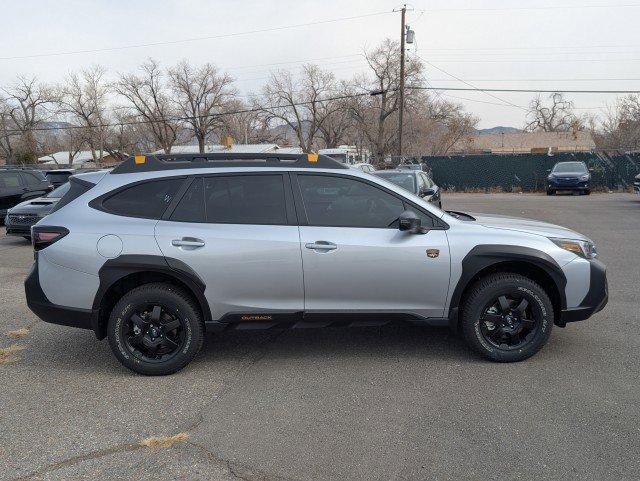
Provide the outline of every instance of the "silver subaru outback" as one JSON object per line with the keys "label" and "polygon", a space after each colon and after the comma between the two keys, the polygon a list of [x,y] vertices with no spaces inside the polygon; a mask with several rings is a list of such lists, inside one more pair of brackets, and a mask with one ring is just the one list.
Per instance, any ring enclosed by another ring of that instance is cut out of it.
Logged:
{"label": "silver subaru outback", "polygon": [[46,322],[93,330],[98,339],[107,338],[116,357],[128,368],[148,376],[175,373],[191,361],[202,347],[205,331],[236,329],[304,328],[337,325],[378,325],[395,321],[447,326],[462,334],[471,347],[488,359],[502,362],[521,361],[535,354],[548,340],[553,326],[586,319],[603,308],[608,300],[605,269],[591,240],[569,229],[531,220],[443,211],[389,181],[347,167],[323,155],[210,154],[132,157],[111,171],[72,176],[70,189],[48,216],[31,228],[36,260],[25,283],[28,306]]}

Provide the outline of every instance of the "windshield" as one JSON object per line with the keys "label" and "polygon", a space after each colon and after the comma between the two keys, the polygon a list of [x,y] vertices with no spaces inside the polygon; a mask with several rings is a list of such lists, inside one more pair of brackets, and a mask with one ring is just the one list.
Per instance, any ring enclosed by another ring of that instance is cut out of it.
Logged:
{"label": "windshield", "polygon": [[66,194],[70,187],[70,183],[66,181],[66,183],[58,187],[45,196],[45,197],[50,198],[55,198],[59,199],[60,198],[65,194]]}
{"label": "windshield", "polygon": [[585,164],[581,162],[562,162],[555,165],[553,169],[553,172],[580,173],[586,173],[587,169]]}
{"label": "windshield", "polygon": [[379,172],[375,174],[409,191],[413,193],[417,192],[416,191],[415,184],[415,178],[414,174],[398,172],[389,171],[387,172]]}

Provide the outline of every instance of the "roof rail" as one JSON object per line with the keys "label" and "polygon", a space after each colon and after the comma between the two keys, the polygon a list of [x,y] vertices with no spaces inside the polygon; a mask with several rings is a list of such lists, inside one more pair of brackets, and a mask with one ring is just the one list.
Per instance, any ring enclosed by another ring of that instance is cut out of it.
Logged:
{"label": "roof rail", "polygon": [[154,154],[133,156],[128,158],[112,170],[112,174],[132,173],[201,168],[256,167],[267,168],[308,168],[331,169],[349,169],[345,165],[330,157],[316,154],[284,154],[262,153],[207,153],[203,154],[174,154],[162,155]]}

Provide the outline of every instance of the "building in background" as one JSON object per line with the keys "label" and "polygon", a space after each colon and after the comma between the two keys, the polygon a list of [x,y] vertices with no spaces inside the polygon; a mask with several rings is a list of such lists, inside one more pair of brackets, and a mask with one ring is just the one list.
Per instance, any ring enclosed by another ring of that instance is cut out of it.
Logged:
{"label": "building in background", "polygon": [[359,163],[370,163],[371,155],[369,151],[365,149],[359,149],[355,146],[341,145],[335,148],[320,149],[317,153],[328,156],[344,164],[353,165]]}
{"label": "building in background", "polygon": [[[43,156],[38,158],[38,163],[47,166],[53,166],[58,165],[62,167],[87,168],[114,166],[120,162],[121,158],[112,155],[105,151],[102,154],[100,165],[96,165],[91,151],[79,151],[75,153],[68,151],[61,151],[55,153]],[[99,152],[95,152],[95,157],[100,158]]]}
{"label": "building in background", "polygon": [[589,132],[583,131],[572,131],[568,132],[524,132],[512,133],[478,134],[467,135],[455,143],[448,154],[512,153],[545,153],[568,152],[592,152],[596,147],[595,143]]}

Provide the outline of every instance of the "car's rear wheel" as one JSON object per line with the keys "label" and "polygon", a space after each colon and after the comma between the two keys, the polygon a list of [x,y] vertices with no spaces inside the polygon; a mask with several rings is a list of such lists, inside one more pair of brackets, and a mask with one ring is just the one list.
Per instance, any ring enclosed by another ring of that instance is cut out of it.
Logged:
{"label": "car's rear wheel", "polygon": [[477,281],[471,288],[464,303],[462,313],[462,330],[467,343],[485,358],[500,362],[516,362],[529,358],[541,349],[550,337],[554,319],[553,306],[546,292],[537,283],[519,274],[500,273],[488,276]]}
{"label": "car's rear wheel", "polygon": [[547,191],[547,195],[552,196],[550,195],[555,195],[556,191],[555,193],[555,190],[549,189]]}
{"label": "car's rear wheel", "polygon": [[110,347],[120,362],[128,368],[138,373],[148,375],[165,375],[175,373],[187,365],[196,355],[202,347],[204,336],[204,327],[201,314],[192,299],[182,289],[169,284],[156,283],[143,285],[130,291],[124,295],[112,310],[108,324],[107,331]]}

